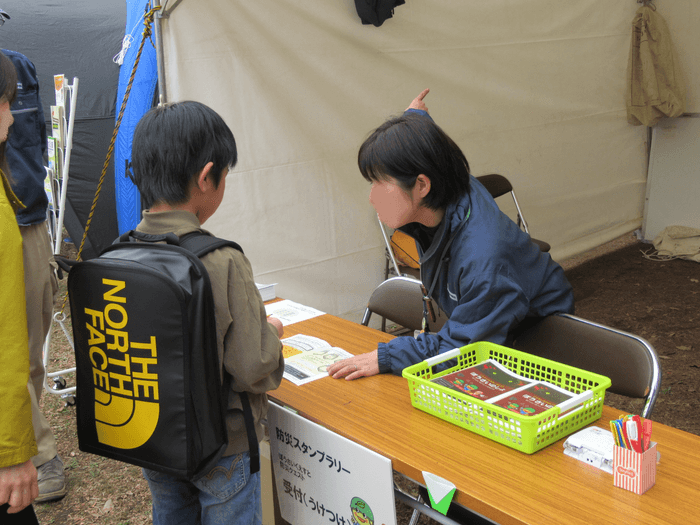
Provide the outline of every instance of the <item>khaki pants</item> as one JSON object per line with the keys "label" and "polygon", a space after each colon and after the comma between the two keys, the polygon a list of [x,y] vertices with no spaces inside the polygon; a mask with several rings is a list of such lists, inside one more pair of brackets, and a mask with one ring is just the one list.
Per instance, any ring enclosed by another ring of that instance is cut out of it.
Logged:
{"label": "khaki pants", "polygon": [[26,303],[30,361],[30,376],[28,387],[32,402],[32,421],[39,453],[31,459],[36,467],[52,459],[57,453],[55,438],[47,420],[38,405],[44,387],[45,373],[43,362],[43,345],[51,325],[54,300],[57,289],[57,282],[52,263],[53,258],[50,240],[46,222],[29,226],[20,226],[23,242],[23,251]]}

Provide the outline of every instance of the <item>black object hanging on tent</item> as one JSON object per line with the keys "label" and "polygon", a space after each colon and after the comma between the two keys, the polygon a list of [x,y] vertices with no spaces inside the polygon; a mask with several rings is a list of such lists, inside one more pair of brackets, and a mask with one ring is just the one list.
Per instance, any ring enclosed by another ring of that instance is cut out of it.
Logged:
{"label": "black object hanging on tent", "polygon": [[385,20],[393,16],[394,8],[405,3],[405,0],[355,0],[356,8],[359,16],[363,24],[371,24],[377,27],[381,26]]}

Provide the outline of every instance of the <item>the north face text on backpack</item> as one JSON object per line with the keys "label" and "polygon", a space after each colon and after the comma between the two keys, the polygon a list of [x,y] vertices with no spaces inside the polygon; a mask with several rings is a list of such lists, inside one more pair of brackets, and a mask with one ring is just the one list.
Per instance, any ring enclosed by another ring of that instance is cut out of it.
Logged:
{"label": "the north face text on backpack", "polygon": [[158,376],[155,370],[158,357],[156,338],[152,335],[148,341],[130,341],[128,327],[127,298],[119,293],[126,289],[126,282],[104,278],[101,283],[106,286],[102,297],[104,304],[102,310],[84,308],[87,319],[89,354],[95,391],[95,421],[98,440],[102,443],[116,448],[131,449],[141,446],[150,438],[157,425],[159,414],[159,399]]}

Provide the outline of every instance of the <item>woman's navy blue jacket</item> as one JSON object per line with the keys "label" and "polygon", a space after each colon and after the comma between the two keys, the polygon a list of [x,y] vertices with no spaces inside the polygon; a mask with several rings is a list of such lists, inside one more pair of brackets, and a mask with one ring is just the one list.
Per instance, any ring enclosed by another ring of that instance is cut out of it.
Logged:
{"label": "woman's navy blue jacket", "polygon": [[39,94],[39,87],[34,64],[25,56],[17,52],[3,49],[2,51],[12,62],[17,70],[18,86],[16,98],[11,108],[14,119],[6,145],[6,156],[11,176],[13,180],[12,189],[27,208],[17,211],[17,221],[22,227],[43,222],[47,219],[48,200],[44,187],[46,175],[44,164],[44,156],[47,146],[47,136],[43,110]]}
{"label": "woman's navy blue jacket", "polygon": [[[574,313],[574,302],[572,289],[560,265],[553,261],[550,255],[541,251],[515,223],[501,211],[485,187],[474,177],[470,175],[470,190],[459,201],[448,206],[443,220],[429,247],[423,247],[417,243],[421,267],[421,279],[427,290],[433,289],[431,296],[450,318],[437,334],[424,333],[415,338],[410,336],[398,337],[387,343],[378,344],[379,371],[399,374],[406,367],[458,347],[477,341],[488,341],[504,345],[510,332],[527,318],[541,317],[560,312]],[[411,223],[400,229],[415,238],[419,237],[419,224]]]}

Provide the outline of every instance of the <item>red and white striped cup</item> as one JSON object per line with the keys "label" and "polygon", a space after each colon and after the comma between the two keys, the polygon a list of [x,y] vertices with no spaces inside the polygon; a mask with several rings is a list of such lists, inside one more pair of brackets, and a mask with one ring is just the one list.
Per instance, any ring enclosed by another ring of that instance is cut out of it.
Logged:
{"label": "red and white striped cup", "polygon": [[613,467],[614,485],[633,492],[637,494],[642,494],[655,484],[657,457],[656,443],[652,443],[649,449],[642,453],[637,452],[623,447],[614,446]]}

